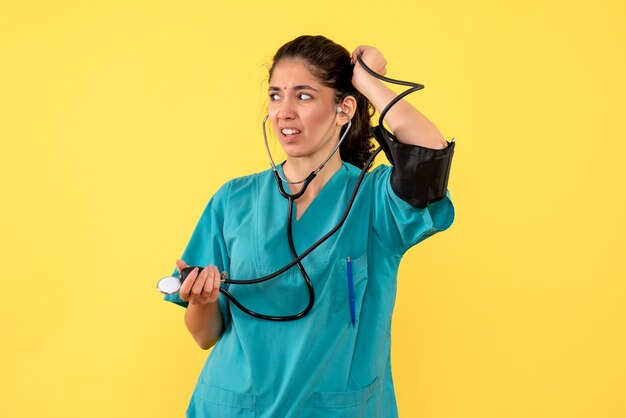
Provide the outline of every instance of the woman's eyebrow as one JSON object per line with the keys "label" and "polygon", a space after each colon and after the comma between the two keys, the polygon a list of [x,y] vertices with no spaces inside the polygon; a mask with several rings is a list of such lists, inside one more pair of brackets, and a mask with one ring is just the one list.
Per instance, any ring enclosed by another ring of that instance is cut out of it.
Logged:
{"label": "woman's eyebrow", "polygon": [[[291,90],[312,90],[316,92],[318,92],[318,90],[308,85],[296,85],[291,88]],[[274,86],[270,86],[268,90],[269,91],[279,91],[282,90],[278,87]]]}

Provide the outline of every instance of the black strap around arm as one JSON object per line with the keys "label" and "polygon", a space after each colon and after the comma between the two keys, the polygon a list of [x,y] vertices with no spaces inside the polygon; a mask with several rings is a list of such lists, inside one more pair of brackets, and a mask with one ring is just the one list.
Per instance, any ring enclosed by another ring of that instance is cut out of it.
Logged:
{"label": "black strap around arm", "polygon": [[394,165],[391,177],[391,186],[396,195],[416,208],[424,208],[429,204],[443,199],[446,195],[451,164],[455,146],[454,138],[445,149],[432,149],[416,145],[404,144],[397,141],[395,135],[379,125],[372,129],[372,134],[379,143],[389,161]]}

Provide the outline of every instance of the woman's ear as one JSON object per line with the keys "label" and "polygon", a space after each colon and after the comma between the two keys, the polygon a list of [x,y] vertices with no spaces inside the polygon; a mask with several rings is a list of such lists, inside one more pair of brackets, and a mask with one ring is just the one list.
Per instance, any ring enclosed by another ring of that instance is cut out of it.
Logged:
{"label": "woman's ear", "polygon": [[348,120],[353,118],[355,114],[357,106],[356,99],[352,96],[346,96],[341,102],[337,104],[337,119],[340,126],[342,126],[348,123]]}

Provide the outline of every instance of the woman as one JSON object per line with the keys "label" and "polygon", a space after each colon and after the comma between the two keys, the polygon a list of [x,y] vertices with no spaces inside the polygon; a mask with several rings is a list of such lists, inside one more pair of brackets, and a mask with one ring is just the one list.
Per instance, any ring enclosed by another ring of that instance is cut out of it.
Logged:
{"label": "woman", "polygon": [[[247,315],[219,294],[220,271],[227,271],[234,280],[261,277],[282,267],[294,259],[286,235],[285,214],[288,208],[287,200],[278,192],[272,170],[233,180],[221,187],[208,204],[177,267],[175,274],[189,265],[208,267],[190,272],[179,293],[165,298],[186,307],[185,325],[203,350],[215,346],[201,373],[187,412],[188,417],[397,417],[390,363],[390,330],[399,261],[407,249],[436,232],[449,228],[455,214],[447,194],[423,208],[416,208],[398,196],[392,185],[393,166],[380,166],[366,174],[349,215],[340,230],[302,261],[315,289],[315,302],[309,314],[295,321],[267,321]],[[321,36],[302,36],[284,45],[276,53],[269,74],[269,121],[288,158],[277,169],[284,179],[294,182],[305,178],[329,156],[351,122],[345,141],[295,203],[295,218],[291,223],[296,254],[300,253],[335,226],[343,213],[361,170],[372,151],[370,127],[371,105],[381,110],[397,95],[361,67],[357,57],[379,74],[385,74],[386,59],[375,48],[360,45],[351,55],[342,47]],[[229,291],[247,308],[270,315],[284,316],[303,311],[309,299],[300,271],[295,267],[273,280],[250,286],[229,286]],[[435,150],[449,146],[437,128],[408,103],[400,100],[384,118],[400,143]],[[300,184],[288,184],[291,194],[300,190]],[[395,179],[396,188],[404,180]]]}

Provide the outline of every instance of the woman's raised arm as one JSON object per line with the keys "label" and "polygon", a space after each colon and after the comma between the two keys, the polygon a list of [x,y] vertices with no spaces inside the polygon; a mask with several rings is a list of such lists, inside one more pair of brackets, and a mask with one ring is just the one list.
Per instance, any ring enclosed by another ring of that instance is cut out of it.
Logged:
{"label": "woman's raised arm", "polygon": [[[402,143],[434,149],[442,149],[449,146],[437,127],[408,102],[402,99],[392,107],[386,115],[385,120],[392,132]],[[382,54],[373,46],[360,45],[352,52],[352,61],[355,65],[352,82],[355,88],[369,99],[374,106],[380,113],[388,103],[398,95],[388,87],[380,80],[366,72],[357,60],[359,56],[367,66],[380,75],[385,75],[387,62]]]}

